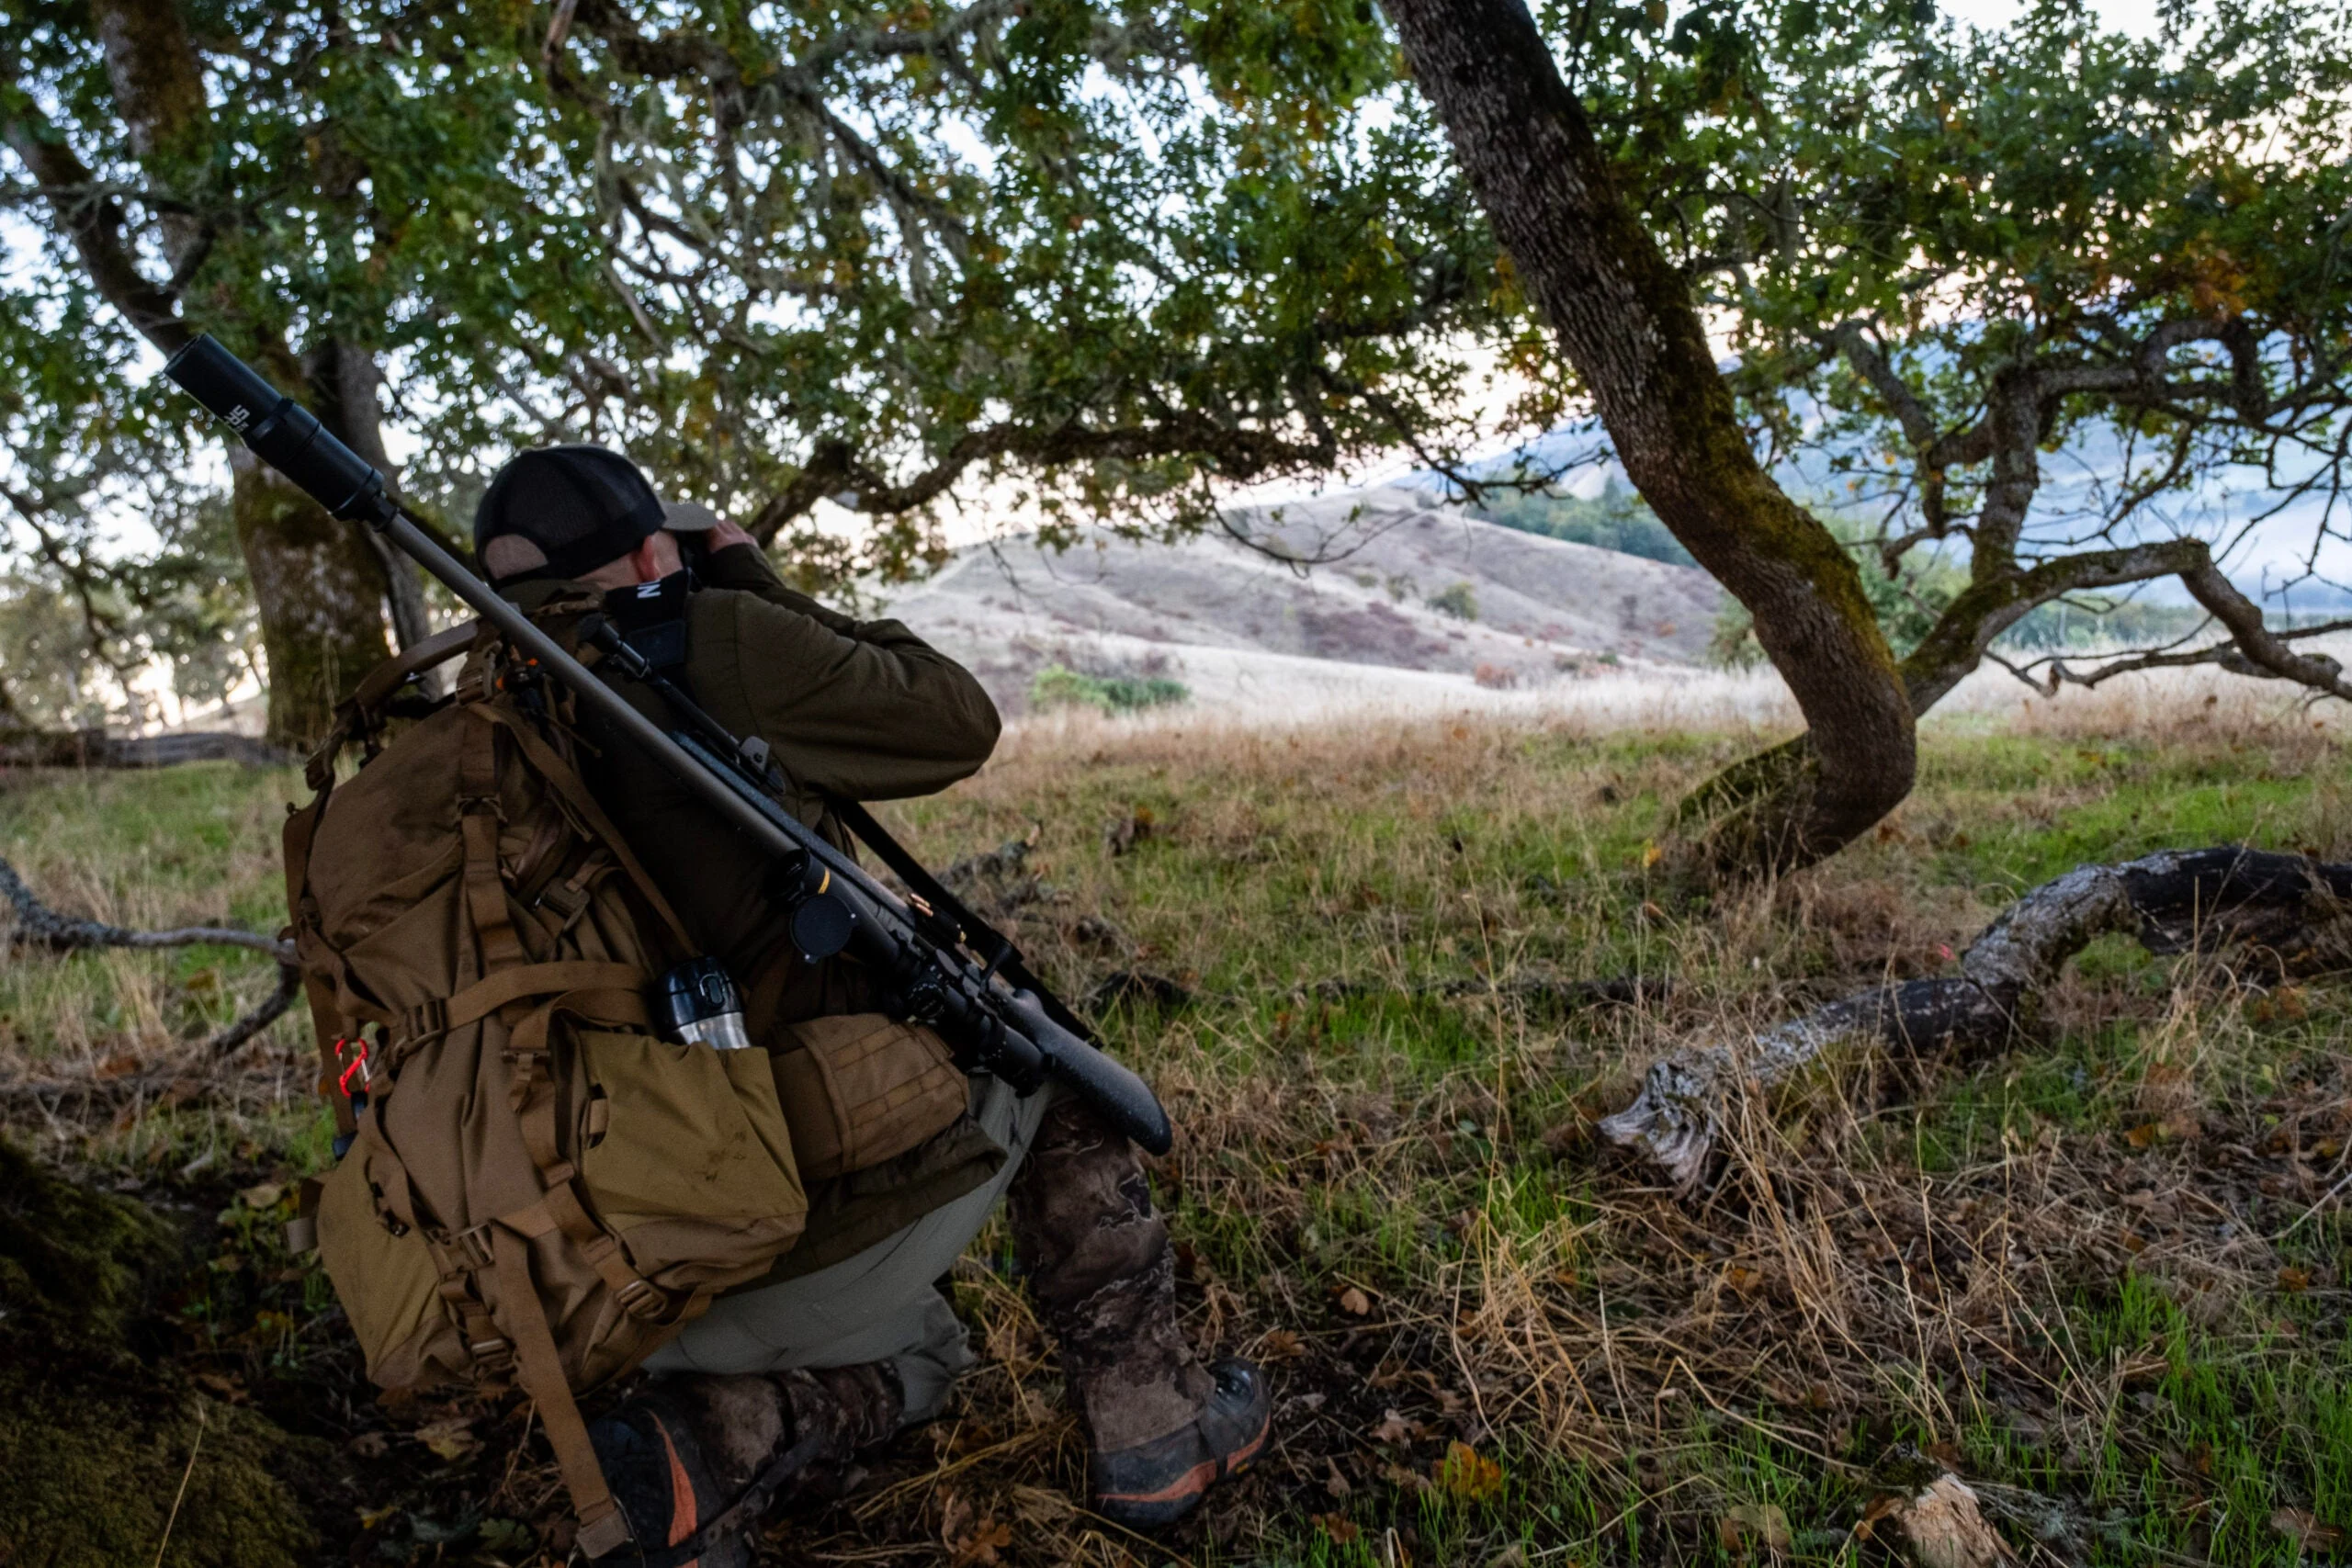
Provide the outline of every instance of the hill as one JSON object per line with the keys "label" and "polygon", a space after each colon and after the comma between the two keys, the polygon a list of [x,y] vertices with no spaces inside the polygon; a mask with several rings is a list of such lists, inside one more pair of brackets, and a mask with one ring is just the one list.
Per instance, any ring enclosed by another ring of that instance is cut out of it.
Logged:
{"label": "hill", "polygon": [[1007,712],[1022,711],[1035,672],[1054,663],[1100,672],[1169,674],[1218,706],[1279,705],[1307,711],[1460,696],[1486,687],[1523,687],[1631,665],[1689,665],[1703,654],[1723,595],[1699,570],[1494,525],[1411,489],[1386,488],[1231,513],[1226,532],[1167,545],[1102,536],[1059,553],[1023,537],[968,547],[937,575],[890,595],[886,608],[975,670]]}

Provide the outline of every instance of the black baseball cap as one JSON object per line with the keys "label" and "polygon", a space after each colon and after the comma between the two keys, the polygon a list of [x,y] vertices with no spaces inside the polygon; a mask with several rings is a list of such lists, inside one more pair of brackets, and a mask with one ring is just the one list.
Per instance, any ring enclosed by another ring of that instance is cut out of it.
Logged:
{"label": "black baseball cap", "polygon": [[[573,579],[628,554],[665,526],[664,508],[643,473],[622,454],[594,445],[568,445],[524,451],[506,462],[494,476],[477,510],[474,525],[475,554],[495,582],[537,577]],[[492,566],[491,541],[509,536],[528,543],[534,551],[507,550],[500,554],[533,562],[500,570]]]}

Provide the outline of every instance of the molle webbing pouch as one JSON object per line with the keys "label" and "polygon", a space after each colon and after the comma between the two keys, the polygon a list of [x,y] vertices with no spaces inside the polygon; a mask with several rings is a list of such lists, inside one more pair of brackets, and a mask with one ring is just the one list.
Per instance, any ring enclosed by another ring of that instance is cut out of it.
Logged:
{"label": "molle webbing pouch", "polygon": [[805,1179],[817,1180],[866,1169],[907,1153],[944,1132],[967,1111],[970,1089],[944,1043],[933,1030],[869,1013],[808,1020],[788,1026],[789,1043],[774,1054],[775,1073],[799,1171]]}

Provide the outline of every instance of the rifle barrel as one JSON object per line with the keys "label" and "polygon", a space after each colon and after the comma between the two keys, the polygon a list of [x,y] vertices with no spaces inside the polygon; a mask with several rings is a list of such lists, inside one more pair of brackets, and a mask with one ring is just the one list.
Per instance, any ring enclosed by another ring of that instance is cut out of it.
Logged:
{"label": "rifle barrel", "polygon": [[[779,862],[811,857],[842,878],[866,940],[896,947],[901,940],[922,945],[951,980],[959,969],[890,894],[815,832],[786,822],[782,808],[757,794],[729,760],[695,756],[448,552],[391,496],[381,476],[311,416],[208,335],[199,334],[167,362],[164,373],[239,433],[252,449],[342,519],[367,523],[435,578],[582,703],[645,750],[711,808]],[[1081,1093],[1125,1134],[1154,1155],[1167,1153],[1173,1133],[1164,1110],[1140,1077],[1051,1019],[1039,998],[981,973],[976,996],[952,985],[942,998],[958,1015],[984,1007],[989,1018],[963,1020],[1003,1046],[1006,1063],[1034,1086],[1038,1068]],[[904,931],[880,931],[871,917],[881,914]],[[966,965],[959,978],[968,983],[975,966]]]}

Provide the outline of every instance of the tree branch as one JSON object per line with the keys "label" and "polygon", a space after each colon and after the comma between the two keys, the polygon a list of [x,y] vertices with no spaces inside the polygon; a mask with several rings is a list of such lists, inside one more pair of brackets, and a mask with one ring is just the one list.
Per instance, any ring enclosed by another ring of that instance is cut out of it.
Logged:
{"label": "tree branch", "polygon": [[2194,852],[2165,852],[2120,865],[2084,865],[2020,897],[1967,949],[1956,976],[1922,979],[1861,992],[1737,1043],[1687,1048],[1652,1066],[1635,1101],[1599,1124],[1602,1136],[1686,1191],[1703,1176],[1719,1134],[1724,1103],[1746,1086],[1780,1083],[1839,1039],[1869,1041],[1908,1053],[1997,1047],[2030,1027],[2041,994],[2085,946],[2109,931],[2131,931],[2152,953],[2211,953],[2227,946],[2259,951],[2271,969],[2297,972],[2339,966],[2352,956],[2352,867],[2234,846]]}
{"label": "tree branch", "polygon": [[2352,684],[2344,681],[2341,662],[2326,655],[2299,653],[2267,627],[2260,608],[2244,596],[2208,556],[2192,570],[2181,573],[2181,581],[2194,597],[2228,629],[2236,647],[2255,671],[2297,682],[2346,700],[2352,700]]}
{"label": "tree branch", "polygon": [[238,928],[190,927],[147,932],[60,915],[38,900],[7,861],[0,858],[0,894],[14,909],[17,940],[32,939],[62,952],[95,946],[148,949],[189,945],[232,945],[266,953],[278,962],[278,983],[271,997],[210,1039],[207,1048],[216,1055],[226,1055],[254,1037],[286,1011],[299,993],[300,977],[292,943]]}
{"label": "tree branch", "polygon": [[193,335],[178,317],[175,295],[144,277],[123,238],[127,216],[119,201],[110,197],[73,194],[94,186],[93,175],[53,125],[40,114],[17,83],[13,60],[0,60],[0,83],[17,109],[0,123],[0,133],[42,189],[62,232],[73,245],[96,290],[153,344],[166,354],[175,352]]}

